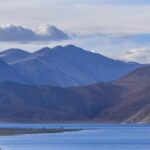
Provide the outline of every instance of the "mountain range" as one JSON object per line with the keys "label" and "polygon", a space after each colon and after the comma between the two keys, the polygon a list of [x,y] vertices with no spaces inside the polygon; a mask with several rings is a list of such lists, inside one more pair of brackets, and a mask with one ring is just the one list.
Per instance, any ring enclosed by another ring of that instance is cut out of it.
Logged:
{"label": "mountain range", "polygon": [[69,122],[87,122],[114,123],[150,123],[150,77],[150,65],[143,65],[136,63],[129,63],[117,60],[114,60],[98,54],[86,51],[72,45],[63,47],[59,46],[52,49],[48,48],[44,48],[33,53],[29,53],[25,51],[17,49],[10,49],[0,53],[1,60],[0,63],[0,121],[21,122]]}
{"label": "mountain range", "polygon": [[[33,53],[30,53],[23,50],[17,49],[11,49],[4,51],[0,53],[0,60],[6,62],[8,66],[8,71],[10,67],[17,72],[21,76],[16,79],[16,74],[11,73],[11,78],[7,77],[7,80],[20,83],[40,85],[47,85],[63,87],[78,86],[88,85],[93,84],[100,82],[108,82],[117,79],[135,69],[143,65],[136,63],[128,63],[123,61],[115,60],[106,57],[99,54],[84,50],[80,48],[73,45],[69,45],[64,47],[59,46],[52,48],[45,47]],[[5,75],[10,75],[10,73],[5,71]],[[0,74],[0,81],[4,81],[3,79]],[[24,78],[18,82],[18,79]],[[0,73],[4,74],[2,71]],[[7,66],[6,69],[7,71]]]}
{"label": "mountain range", "polygon": [[146,66],[136,70],[118,80],[108,83],[100,83],[87,86],[73,87],[68,88],[56,87],[45,85],[27,85],[5,81],[0,83],[0,120],[3,121],[28,122],[51,122],[78,121],[76,122],[84,121],[106,123],[150,123],[150,84],[149,80],[150,72],[150,66]]}

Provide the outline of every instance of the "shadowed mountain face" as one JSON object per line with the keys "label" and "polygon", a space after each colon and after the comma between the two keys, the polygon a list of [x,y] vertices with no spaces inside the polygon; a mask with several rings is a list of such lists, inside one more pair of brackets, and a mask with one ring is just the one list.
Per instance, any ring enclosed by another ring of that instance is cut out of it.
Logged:
{"label": "shadowed mountain face", "polygon": [[60,88],[48,86],[37,86],[18,84],[11,82],[0,82],[0,121],[11,121],[34,122],[32,121],[40,122],[63,121],[83,121],[92,120],[101,112],[115,103],[118,98],[116,94],[121,92],[118,86],[106,84],[100,84],[87,87],[73,88]]}
{"label": "shadowed mountain face", "polygon": [[132,63],[128,63],[121,61],[110,59],[102,55],[86,51],[80,48],[76,47],[72,45],[69,45],[64,47],[58,46],[52,49],[48,48],[44,48],[34,53],[29,53],[19,50],[13,50],[15,49],[5,51],[0,54],[2,59],[8,63],[20,74],[26,77],[31,84],[41,85],[42,84],[63,87],[77,86],[94,84],[100,82],[106,82],[111,81],[117,79],[135,69],[136,68],[141,66],[140,64]]}

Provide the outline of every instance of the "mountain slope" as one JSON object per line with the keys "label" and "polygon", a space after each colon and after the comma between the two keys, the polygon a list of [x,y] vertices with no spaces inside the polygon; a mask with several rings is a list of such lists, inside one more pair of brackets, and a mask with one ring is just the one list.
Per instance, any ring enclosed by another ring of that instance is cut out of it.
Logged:
{"label": "mountain slope", "polygon": [[120,78],[119,80],[115,81],[114,82],[114,83],[125,87],[132,91],[132,88],[135,92],[137,90],[144,89],[144,88],[149,86],[150,84],[150,67],[148,64],[148,66],[137,68],[135,71],[131,72],[127,75]]}
{"label": "mountain slope", "polygon": [[[89,87],[71,88],[60,88],[48,86],[38,86],[18,84],[11,82],[1,82],[0,85],[0,121],[13,121],[34,122],[32,121],[39,122],[72,121],[82,121],[93,120],[100,112],[113,104],[118,98],[115,93],[120,92],[117,86],[106,84],[102,84],[94,85]],[[108,96],[115,97],[112,99]]]}
{"label": "mountain slope", "polygon": [[135,69],[136,68],[141,66],[141,65],[134,63],[128,63],[121,61],[110,59],[102,55],[86,51],[80,48],[76,47],[72,45],[67,45],[69,46],[61,47],[63,46],[58,46],[52,49],[48,48],[44,48],[30,55],[26,58],[16,62],[11,63],[12,67],[13,67],[21,74],[22,74],[31,81],[32,84],[46,84],[56,86],[66,87],[75,86],[88,85],[100,82],[106,82],[117,79]]}
{"label": "mountain slope", "polygon": [[5,61],[0,60],[0,81],[11,81],[25,83],[27,82],[26,78],[21,75],[13,68],[9,65],[4,62]]}
{"label": "mountain slope", "polygon": [[120,101],[119,101],[111,107],[101,112],[97,118],[97,120],[104,122],[128,122],[132,123],[139,122],[146,123],[150,123],[150,66],[145,66],[147,67],[144,67],[137,69],[126,76],[121,78],[122,79],[113,82],[113,84],[122,87],[123,91],[121,95],[120,96]]}

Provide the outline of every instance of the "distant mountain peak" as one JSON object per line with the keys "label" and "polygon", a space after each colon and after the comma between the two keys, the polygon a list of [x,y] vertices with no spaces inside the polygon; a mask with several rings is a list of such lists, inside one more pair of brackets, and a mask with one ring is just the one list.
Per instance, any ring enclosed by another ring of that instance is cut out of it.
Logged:
{"label": "distant mountain peak", "polygon": [[[67,55],[73,55],[75,56],[81,54],[83,52],[89,52],[85,50],[84,50],[81,48],[77,47],[73,45],[59,46],[61,45],[57,46],[53,48],[45,47],[33,53],[36,54],[38,56],[52,55],[60,55],[58,56]],[[57,56],[53,56],[55,57]]]}
{"label": "distant mountain peak", "polygon": [[39,50],[34,52],[33,55],[42,55],[46,53],[49,53],[51,50],[52,49],[48,47],[44,47]]}
{"label": "distant mountain peak", "polygon": [[7,49],[1,52],[2,53],[8,54],[9,53],[31,53],[29,52],[28,52],[25,50],[20,49],[16,48],[9,48],[11,49]]}
{"label": "distant mountain peak", "polygon": [[79,57],[78,56],[83,54],[83,55],[88,53],[92,53],[91,54],[93,53],[87,50],[85,50],[81,48],[74,45],[67,45],[65,46],[57,46],[52,49],[53,51],[54,52],[61,55],[70,55],[75,57],[75,56]]}
{"label": "distant mountain peak", "polygon": [[65,46],[57,46],[52,49],[55,51],[65,51],[65,52],[69,50],[70,51],[80,49],[80,50],[82,49],[73,45],[67,45]]}
{"label": "distant mountain peak", "polygon": [[59,49],[65,48],[64,47],[60,45],[58,46],[57,46],[53,48],[54,50]]}
{"label": "distant mountain peak", "polygon": [[69,49],[74,48],[83,49],[72,44],[71,44],[69,45],[64,46],[64,48],[71,48]]}
{"label": "distant mountain peak", "polygon": [[50,50],[52,49],[48,47],[44,47],[39,50],[40,51]]}
{"label": "distant mountain peak", "polygon": [[71,45],[62,46],[60,45],[53,48],[54,49],[65,49],[63,50],[71,49],[69,50],[74,49],[78,49],[83,50],[83,49],[74,45],[69,44]]}
{"label": "distant mountain peak", "polygon": [[53,48],[45,47],[33,53],[24,52],[17,49],[8,50],[10,51],[10,53],[2,52],[0,54],[2,54],[2,59],[13,67],[17,72],[26,77],[30,81],[34,84],[42,84],[66,87],[73,86],[83,85],[87,85],[100,82],[108,82],[116,79],[128,73],[136,68],[142,66],[139,64],[130,64],[118,60],[114,60],[102,55],[88,51],[76,46],[72,45],[67,45],[65,46],[57,46]]}
{"label": "distant mountain peak", "polygon": [[5,51],[0,52],[0,58],[6,62],[7,63],[12,63],[12,62],[20,60],[25,58],[29,56],[31,53],[20,49],[14,48],[10,48],[12,49],[3,50]]}

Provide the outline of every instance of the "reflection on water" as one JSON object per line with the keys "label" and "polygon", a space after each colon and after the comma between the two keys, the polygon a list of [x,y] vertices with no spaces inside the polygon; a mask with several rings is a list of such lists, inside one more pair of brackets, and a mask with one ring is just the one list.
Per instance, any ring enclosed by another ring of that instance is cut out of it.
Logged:
{"label": "reflection on water", "polygon": [[54,134],[32,135],[24,135],[16,136],[4,137],[0,137],[0,146],[5,150],[58,150],[150,150],[150,127],[148,126],[128,126],[119,125],[115,126],[99,126],[98,129],[92,129],[69,133]]}

